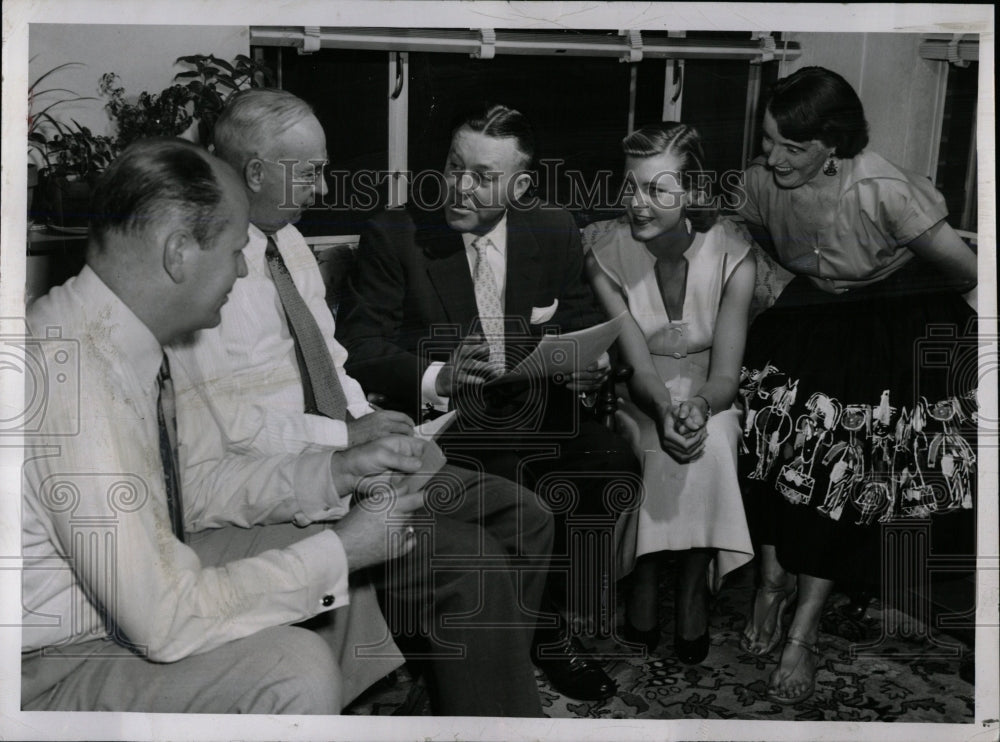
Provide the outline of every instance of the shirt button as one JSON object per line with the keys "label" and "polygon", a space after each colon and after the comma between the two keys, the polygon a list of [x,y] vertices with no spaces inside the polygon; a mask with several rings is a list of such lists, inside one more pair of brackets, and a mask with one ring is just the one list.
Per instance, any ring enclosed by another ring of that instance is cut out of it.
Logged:
{"label": "shirt button", "polygon": [[328,595],[323,596],[321,603],[324,607],[328,607],[334,604],[335,600],[333,595]]}

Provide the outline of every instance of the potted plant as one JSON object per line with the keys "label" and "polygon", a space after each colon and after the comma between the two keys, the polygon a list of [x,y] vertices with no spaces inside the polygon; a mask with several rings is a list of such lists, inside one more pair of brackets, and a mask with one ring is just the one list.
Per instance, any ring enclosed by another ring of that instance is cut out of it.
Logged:
{"label": "potted plant", "polygon": [[[30,84],[28,90],[28,132],[27,136],[28,158],[28,191],[27,206],[29,213],[29,221],[31,221],[31,210],[35,188],[39,181],[39,172],[47,167],[48,163],[47,157],[49,137],[59,127],[50,113],[56,107],[69,103],[86,100],[93,100],[93,96],[80,96],[65,88],[56,87],[40,89],[40,85],[51,76],[61,70],[71,67],[81,66],[81,63],[69,62],[54,67],[43,73]],[[56,98],[52,98],[53,93],[66,94]],[[34,110],[39,103],[42,107],[38,110]]]}
{"label": "potted plant", "polygon": [[[211,55],[198,54],[179,57],[176,63],[195,67],[175,75],[173,84],[159,93],[142,92],[134,102],[128,100],[118,74],[111,72],[102,75],[99,86],[100,92],[107,100],[105,107],[116,128],[116,146],[120,151],[137,139],[150,136],[188,136],[197,141],[208,143],[214,123],[229,97],[237,91],[273,82],[273,77],[265,65],[254,61],[245,55],[237,55],[231,63]],[[190,131],[196,121],[198,131]]]}
{"label": "potted plant", "polygon": [[175,62],[192,66],[196,69],[179,73],[175,76],[174,81],[187,81],[182,85],[188,92],[192,105],[192,115],[198,122],[198,140],[206,144],[210,142],[215,122],[229,97],[239,91],[249,88],[274,85],[274,76],[265,64],[253,60],[245,55],[237,55],[231,63],[211,55],[199,55],[180,56]]}
{"label": "potted plant", "polygon": [[192,125],[193,118],[189,110],[191,94],[184,86],[174,84],[159,93],[142,92],[134,103],[126,100],[125,92],[116,73],[109,72],[102,75],[99,85],[100,92],[108,99],[105,107],[116,128],[116,146],[120,151],[137,139],[152,136],[179,136]]}
{"label": "potted plant", "polygon": [[94,134],[91,130],[75,121],[68,125],[51,120],[57,133],[47,139],[45,154],[46,165],[43,171],[49,208],[49,225],[67,231],[82,231],[86,229],[89,202],[93,181],[113,160],[119,151],[109,136]]}
{"label": "potted plant", "polygon": [[[50,226],[67,231],[83,231],[86,227],[90,186],[96,176],[130,143],[142,137],[188,135],[202,142],[209,142],[215,121],[229,97],[239,90],[273,83],[274,78],[266,66],[240,54],[231,63],[211,55],[191,55],[178,58],[177,63],[195,67],[175,75],[174,83],[159,93],[142,92],[134,102],[129,100],[117,74],[109,71],[100,77],[99,90],[106,100],[105,108],[114,125],[114,137],[98,135],[74,120],[69,124],[62,123],[48,113],[52,108],[63,103],[95,98],[76,96],[55,101],[29,118],[29,149],[34,152],[48,202]],[[38,78],[29,90],[29,103],[33,94],[71,91],[57,88],[35,92],[36,86],[54,72],[77,63],[68,63],[54,68]],[[197,136],[192,132],[197,122]]]}

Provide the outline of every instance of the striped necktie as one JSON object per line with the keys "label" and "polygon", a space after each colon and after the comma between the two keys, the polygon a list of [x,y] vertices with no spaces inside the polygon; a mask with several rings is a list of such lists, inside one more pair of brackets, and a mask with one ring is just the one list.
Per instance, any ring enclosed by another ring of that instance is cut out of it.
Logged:
{"label": "striped necktie", "polygon": [[268,234],[266,256],[271,276],[284,309],[295,347],[306,401],[306,412],[322,414],[332,419],[343,421],[347,419],[347,401],[334,364],[317,322],[297,289],[272,236]]}
{"label": "striped necktie", "polygon": [[184,513],[177,455],[176,411],[174,392],[167,356],[164,354],[157,380],[158,389],[157,414],[160,454],[164,472],[168,509],[174,534],[183,544],[185,540],[184,527]]}
{"label": "striped necktie", "polygon": [[492,242],[488,237],[480,236],[471,243],[477,254],[477,259],[473,276],[474,289],[483,333],[490,351],[490,362],[496,374],[501,375],[505,372],[505,358],[504,335],[505,326],[503,310],[494,273],[488,261],[486,253]]}

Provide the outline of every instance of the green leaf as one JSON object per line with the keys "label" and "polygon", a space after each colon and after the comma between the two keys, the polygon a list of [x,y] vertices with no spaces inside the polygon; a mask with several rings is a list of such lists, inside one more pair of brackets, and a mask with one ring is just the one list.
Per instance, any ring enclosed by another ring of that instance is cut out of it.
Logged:
{"label": "green leaf", "polygon": [[67,63],[61,64],[47,71],[38,78],[29,86],[28,90],[29,96],[30,96],[37,85],[54,73],[64,68],[76,66],[83,66],[82,63],[74,62],[69,62]]}
{"label": "green leaf", "polygon": [[74,102],[82,100],[96,100],[92,97],[78,97],[75,98],[57,101],[50,104],[37,113],[33,114],[32,118],[37,118],[45,116],[49,110],[59,105],[66,103]]}

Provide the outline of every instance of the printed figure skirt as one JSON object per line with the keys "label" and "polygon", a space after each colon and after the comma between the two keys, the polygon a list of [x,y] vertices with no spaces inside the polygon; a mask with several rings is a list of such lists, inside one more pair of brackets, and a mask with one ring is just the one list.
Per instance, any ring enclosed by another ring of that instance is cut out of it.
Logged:
{"label": "printed figure skirt", "polygon": [[741,467],[749,522],[755,543],[774,544],[782,566],[793,572],[863,584],[876,584],[882,567],[879,535],[882,524],[930,519],[932,550],[974,554],[974,518],[978,371],[976,316],[956,291],[941,288],[942,279],[914,261],[880,283],[835,296],[821,290],[805,277],[794,278],[772,308],[760,315],[750,328],[740,390],[746,409]]}

